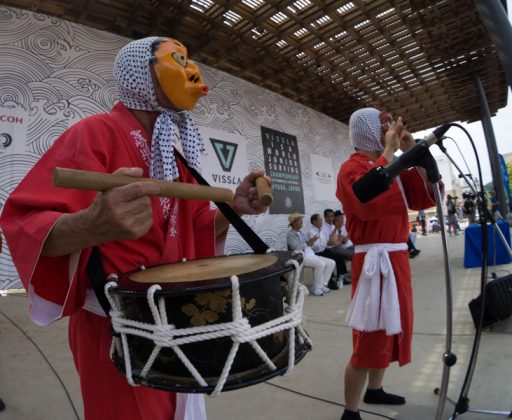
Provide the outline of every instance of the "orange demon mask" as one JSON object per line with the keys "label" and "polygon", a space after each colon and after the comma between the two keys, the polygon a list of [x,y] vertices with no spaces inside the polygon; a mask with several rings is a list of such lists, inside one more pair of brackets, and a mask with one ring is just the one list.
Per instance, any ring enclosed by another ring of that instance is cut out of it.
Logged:
{"label": "orange demon mask", "polygon": [[188,59],[188,55],[186,47],[178,41],[169,38],[158,44],[154,53],[153,65],[157,79],[161,88],[172,105],[178,110],[184,110],[188,111],[193,109],[201,97],[206,95],[208,91],[208,87],[204,84],[199,70],[195,63]]}

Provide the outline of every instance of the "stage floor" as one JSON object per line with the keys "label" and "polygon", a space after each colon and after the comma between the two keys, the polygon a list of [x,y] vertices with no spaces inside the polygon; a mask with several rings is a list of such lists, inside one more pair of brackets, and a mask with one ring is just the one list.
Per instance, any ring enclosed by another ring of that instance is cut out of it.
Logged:
{"label": "stage floor", "polygon": [[[209,420],[338,420],[343,410],[343,371],[351,351],[351,332],[344,320],[350,297],[350,288],[346,286],[321,297],[307,296],[305,303],[306,328],[313,340],[314,348],[294,370],[290,376],[276,378],[264,383],[236,391],[231,391],[214,398],[205,397]],[[28,300],[24,295],[11,295],[0,298],[0,397],[6,405],[6,410],[0,413],[0,420],[69,420],[83,418],[78,380],[67,344],[67,320],[60,321],[49,327],[41,328],[32,324],[28,317]],[[385,390],[406,396],[407,405],[396,407],[361,404],[362,416],[365,420],[383,419],[430,420],[435,418],[438,401],[433,389],[441,385],[442,355],[445,349],[446,312],[444,271],[440,235],[418,236],[416,247],[422,251],[411,263],[414,275],[415,317],[413,362],[405,367],[391,366],[385,379]],[[509,318],[483,333],[476,367],[468,396],[471,409],[512,410],[512,320]],[[464,255],[464,234],[448,238],[453,279],[453,335],[452,350],[458,356],[458,362],[450,371],[448,394],[452,399],[458,399],[468,364],[475,331],[467,303],[479,294],[480,268],[465,269],[463,265]],[[512,273],[512,264],[496,266],[496,275],[500,277]],[[465,413],[461,418],[488,420],[489,414]],[[446,402],[444,419],[448,418],[453,412],[452,406]]]}

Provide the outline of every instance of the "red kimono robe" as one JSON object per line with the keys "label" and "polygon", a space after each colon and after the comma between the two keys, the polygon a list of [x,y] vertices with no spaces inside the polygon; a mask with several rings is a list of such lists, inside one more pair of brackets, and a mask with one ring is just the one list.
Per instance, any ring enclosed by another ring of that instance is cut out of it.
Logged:
{"label": "red kimono robe", "polygon": [[[37,325],[46,325],[65,316],[70,316],[69,331],[70,345],[80,377],[86,419],[152,419],[174,419],[175,394],[142,387],[131,387],[109,358],[111,338],[109,319],[82,309],[87,293],[91,294],[91,287],[85,269],[91,250],[85,249],[78,253],[55,258],[40,256],[42,245],[56,221],[62,214],[76,212],[89,206],[95,196],[96,192],[57,188],[52,185],[52,170],[56,167],[74,168],[111,173],[121,167],[144,167],[144,176],[148,177],[150,142],[144,130],[135,117],[119,102],[110,113],[88,117],[68,129],[41,158],[10,196],[5,205],[0,222],[21,280],[29,295],[31,306],[31,318]],[[153,202],[153,225],[145,235],[137,240],[106,243],[100,247],[105,273],[123,273],[131,271],[142,265],[146,267],[174,262],[183,258],[192,259],[215,255],[214,212],[207,201],[177,200],[154,197]],[[195,183],[189,171],[177,160],[180,175],[179,182]]]}
{"label": "red kimono robe", "polygon": [[[426,184],[420,173],[415,168],[401,172],[400,179],[403,189],[403,194],[396,179],[387,191],[367,203],[361,203],[352,190],[352,184],[374,167],[388,164],[387,158],[381,156],[375,161],[360,153],[353,153],[340,169],[337,181],[337,197],[341,201],[346,217],[349,236],[355,245],[379,243],[406,243],[408,238],[408,208],[417,210],[432,207],[435,203],[433,195],[429,195]],[[385,368],[393,361],[398,361],[401,366],[410,362],[413,324],[413,307],[411,275],[408,250],[389,253],[396,279],[400,311],[402,334],[387,337],[384,331],[366,332],[353,330],[353,352],[350,362],[354,367],[367,368]],[[354,295],[366,253],[355,253],[352,262],[352,296]]]}

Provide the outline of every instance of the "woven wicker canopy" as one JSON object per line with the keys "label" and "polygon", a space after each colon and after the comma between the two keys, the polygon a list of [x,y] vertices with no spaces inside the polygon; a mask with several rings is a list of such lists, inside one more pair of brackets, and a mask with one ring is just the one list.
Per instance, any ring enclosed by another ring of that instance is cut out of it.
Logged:
{"label": "woven wicker canopy", "polygon": [[474,5],[472,0],[363,0],[341,1],[297,0],[8,0],[1,3],[59,17],[64,19],[133,38],[155,35],[165,35],[178,39],[188,46],[192,58],[295,100],[343,122],[347,122],[351,113],[361,106],[374,106],[402,116],[411,131],[426,129],[450,121],[460,120],[469,122],[481,119],[480,106],[473,79],[475,71],[482,80],[492,114],[506,105],[508,86],[494,47]]}

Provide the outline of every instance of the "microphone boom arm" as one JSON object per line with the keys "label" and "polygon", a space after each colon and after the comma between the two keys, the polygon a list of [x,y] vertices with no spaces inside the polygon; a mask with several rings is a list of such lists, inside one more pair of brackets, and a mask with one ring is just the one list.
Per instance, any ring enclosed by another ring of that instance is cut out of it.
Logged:
{"label": "microphone boom arm", "polygon": [[368,173],[352,184],[352,189],[357,197],[362,203],[366,203],[389,189],[392,184],[394,179],[399,173],[405,169],[415,166],[430,155],[429,150],[429,145],[425,140],[421,140],[413,147],[405,152],[392,162],[385,166],[379,166],[371,169]]}

